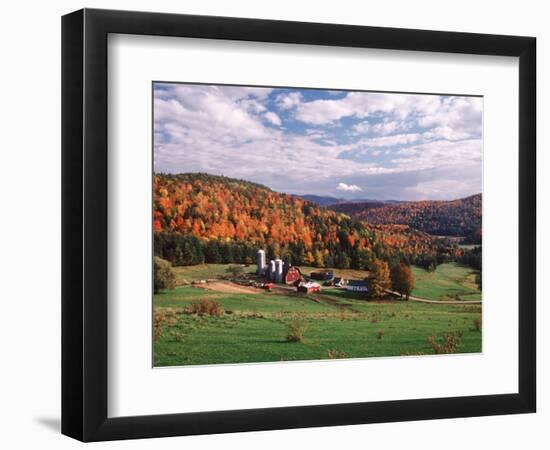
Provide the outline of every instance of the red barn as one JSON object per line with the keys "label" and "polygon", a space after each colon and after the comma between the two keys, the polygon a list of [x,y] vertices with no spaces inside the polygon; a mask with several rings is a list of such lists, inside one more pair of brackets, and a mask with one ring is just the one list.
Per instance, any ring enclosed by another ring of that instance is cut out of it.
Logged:
{"label": "red barn", "polygon": [[299,268],[295,266],[290,266],[292,267],[289,267],[284,276],[284,283],[288,285],[291,285],[303,280],[303,277]]}

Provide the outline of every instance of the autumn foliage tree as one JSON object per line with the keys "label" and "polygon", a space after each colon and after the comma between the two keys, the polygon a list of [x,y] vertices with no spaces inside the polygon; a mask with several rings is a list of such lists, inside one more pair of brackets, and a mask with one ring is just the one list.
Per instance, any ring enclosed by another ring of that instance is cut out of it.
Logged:
{"label": "autumn foliage tree", "polygon": [[405,296],[407,300],[408,300],[411,293],[414,288],[415,282],[411,267],[401,262],[393,267],[391,270],[391,283],[393,291],[398,292],[401,296],[401,297]]}
{"label": "autumn foliage tree", "polygon": [[367,279],[369,283],[368,290],[370,298],[380,298],[385,296],[387,292],[386,292],[391,286],[390,270],[387,262],[379,259],[372,263],[369,275]]}

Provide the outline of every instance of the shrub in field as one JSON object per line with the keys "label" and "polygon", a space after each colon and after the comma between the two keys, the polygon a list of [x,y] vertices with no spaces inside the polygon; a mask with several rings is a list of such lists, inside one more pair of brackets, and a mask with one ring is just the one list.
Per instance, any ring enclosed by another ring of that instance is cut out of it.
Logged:
{"label": "shrub in field", "polygon": [[379,330],[377,333],[377,339],[380,340],[384,337],[384,330]]}
{"label": "shrub in field", "polygon": [[226,270],[226,272],[232,276],[234,278],[236,278],[240,276],[244,271],[244,269],[242,265],[230,265]]}
{"label": "shrub in field", "polygon": [[285,339],[289,342],[299,342],[303,341],[307,327],[307,323],[302,319],[298,316],[294,316],[291,321],[288,328],[288,333]]}
{"label": "shrub in field", "polygon": [[166,317],[163,313],[159,311],[155,311],[154,314],[154,321],[153,319],[154,327],[154,339],[156,340],[160,339],[160,338],[162,334],[162,327],[164,322],[166,321]]}
{"label": "shrub in field", "polygon": [[435,354],[447,354],[456,353],[458,349],[459,343],[462,333],[460,332],[448,332],[443,334],[442,338],[443,342],[441,344],[436,341],[436,336],[432,335],[428,337],[428,341],[432,347]]}
{"label": "shrub in field", "polygon": [[163,259],[159,257],[155,256],[154,259],[154,293],[158,293],[162,289],[174,289],[175,285],[176,278],[175,273],[170,262]]}
{"label": "shrub in field", "polygon": [[224,314],[224,310],[216,300],[212,300],[205,298],[194,301],[185,308],[185,312],[189,314],[196,314],[201,316],[205,315],[216,316],[221,316]]}
{"label": "shrub in field", "polygon": [[154,310],[153,320],[154,330],[154,339],[157,340],[161,337],[163,330],[164,326],[170,326],[174,325],[177,321],[176,314],[178,314],[178,310],[171,308],[161,308]]}
{"label": "shrub in field", "polygon": [[348,358],[348,354],[346,352],[337,350],[338,349],[331,349],[327,350],[327,355],[329,359],[341,359]]}

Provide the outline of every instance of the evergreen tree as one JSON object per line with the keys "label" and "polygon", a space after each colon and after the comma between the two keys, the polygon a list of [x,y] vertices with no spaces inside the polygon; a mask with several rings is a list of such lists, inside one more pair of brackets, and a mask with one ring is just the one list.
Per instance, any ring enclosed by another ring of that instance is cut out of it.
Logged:
{"label": "evergreen tree", "polygon": [[210,240],[206,246],[205,253],[205,259],[207,263],[218,264],[222,262],[222,260],[218,244],[218,242],[214,240]]}

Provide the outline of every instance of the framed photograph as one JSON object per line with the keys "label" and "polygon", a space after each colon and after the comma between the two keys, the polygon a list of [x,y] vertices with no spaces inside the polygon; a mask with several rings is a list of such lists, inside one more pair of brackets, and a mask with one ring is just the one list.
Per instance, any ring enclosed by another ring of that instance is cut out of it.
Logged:
{"label": "framed photograph", "polygon": [[94,441],[535,412],[536,405],[535,177],[536,173],[536,38],[309,23],[84,9],[64,16],[62,23],[62,243],[62,433],[83,441]]}

